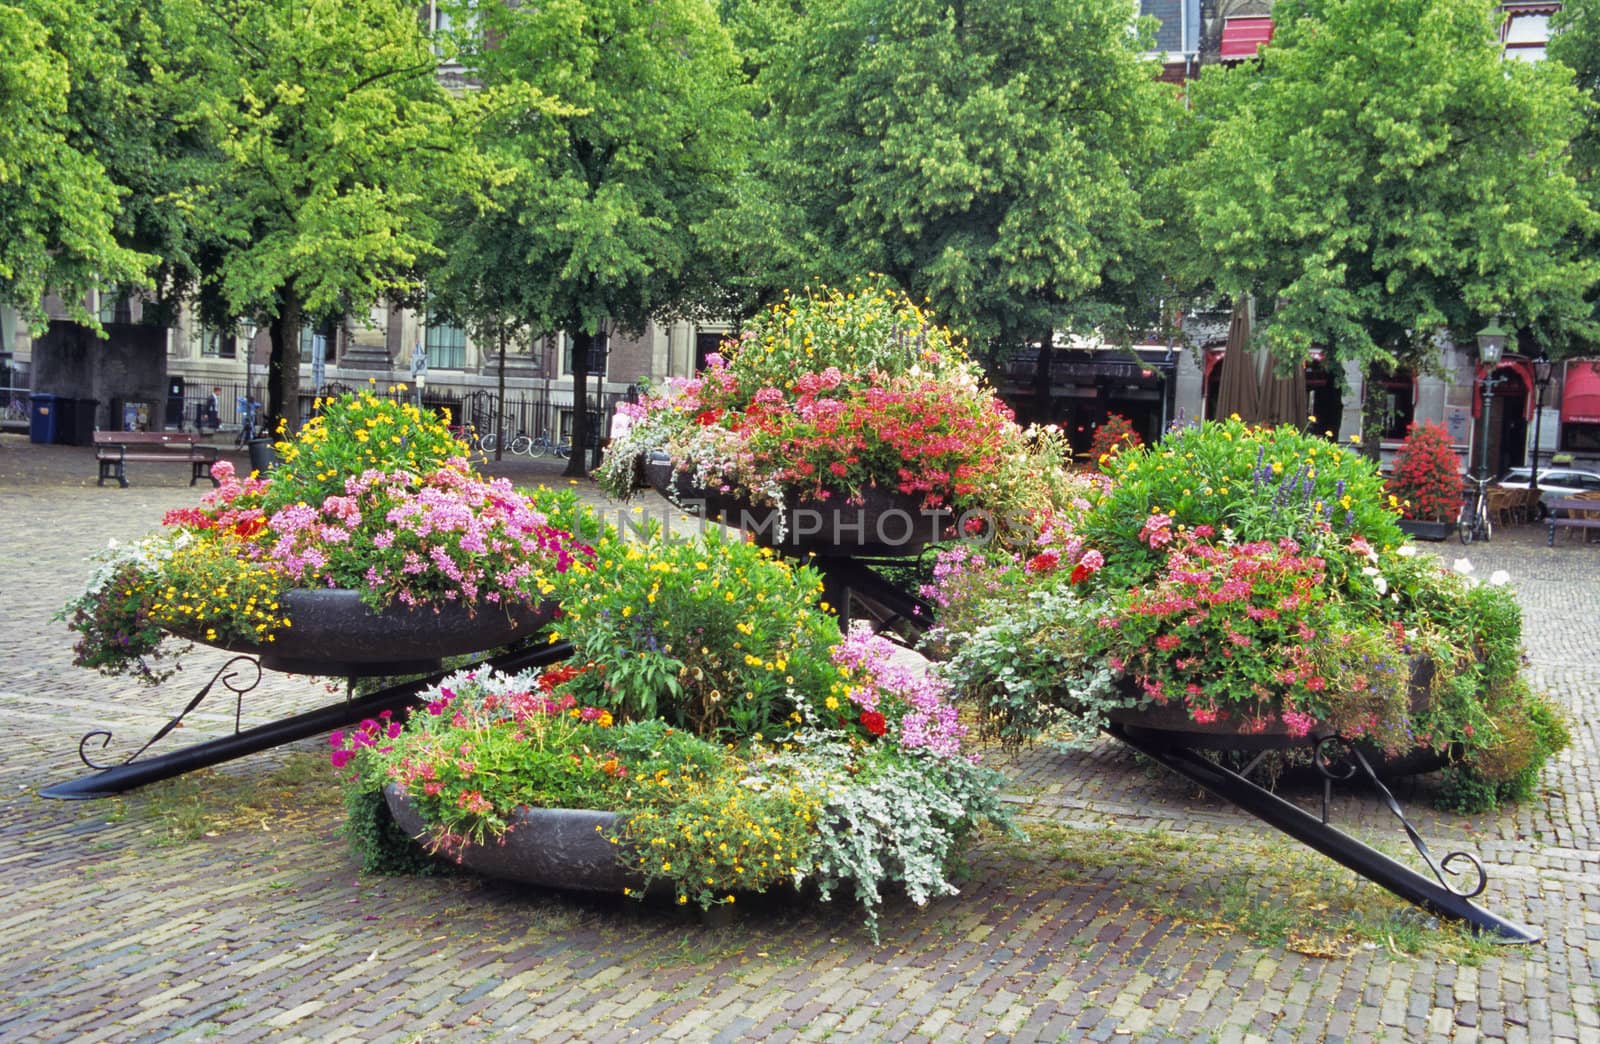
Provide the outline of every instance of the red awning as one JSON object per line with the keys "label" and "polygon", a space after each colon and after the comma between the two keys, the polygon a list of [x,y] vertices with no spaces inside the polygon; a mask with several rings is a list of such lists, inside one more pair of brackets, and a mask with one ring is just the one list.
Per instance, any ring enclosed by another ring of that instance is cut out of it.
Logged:
{"label": "red awning", "polygon": [[1220,57],[1224,60],[1243,60],[1255,57],[1260,47],[1270,41],[1273,33],[1273,23],[1271,17],[1232,17],[1226,19],[1222,35]]}
{"label": "red awning", "polygon": [[1567,364],[1565,375],[1562,402],[1561,419],[1563,423],[1600,423],[1600,362],[1588,361],[1578,361]]}

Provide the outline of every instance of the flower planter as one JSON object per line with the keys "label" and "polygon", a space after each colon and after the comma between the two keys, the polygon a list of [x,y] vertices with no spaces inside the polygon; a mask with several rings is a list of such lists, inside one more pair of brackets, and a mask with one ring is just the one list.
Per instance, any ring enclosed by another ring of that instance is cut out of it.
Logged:
{"label": "flower planter", "polygon": [[[616,846],[606,836],[617,824],[617,814],[598,810],[527,808],[515,816],[510,829],[502,840],[483,844],[466,844],[451,852],[463,866],[486,876],[543,887],[621,895],[625,889],[641,890],[643,879],[619,863]],[[430,832],[401,789],[392,785],[384,788],[386,802],[397,824],[412,838],[426,842]]]}
{"label": "flower planter", "polygon": [[[1205,750],[1250,753],[1265,751],[1311,750],[1320,742],[1336,735],[1334,728],[1318,722],[1306,733],[1298,736],[1281,720],[1276,719],[1255,729],[1241,718],[1224,718],[1209,722],[1195,721],[1183,706],[1151,704],[1145,706],[1119,708],[1107,712],[1109,721],[1165,745]],[[1391,755],[1374,745],[1359,740],[1355,743],[1380,776],[1400,776],[1436,771],[1449,763],[1448,753],[1424,746]],[[1410,702],[1414,713],[1426,708],[1433,666],[1424,658],[1413,660]],[[1125,691],[1133,698],[1138,690],[1125,681]]]}
{"label": "flower planter", "polygon": [[859,503],[848,501],[844,495],[824,500],[788,494],[782,507],[754,503],[732,492],[726,493],[697,486],[688,471],[680,470],[665,455],[654,454],[644,462],[644,476],[649,485],[682,509],[750,534],[759,543],[792,553],[809,553],[831,557],[873,556],[894,557],[915,555],[938,539],[959,517],[947,510],[925,510],[919,497],[894,491],[867,490]]}
{"label": "flower planter", "polygon": [[210,642],[190,631],[179,636],[236,652],[259,654],[263,668],[292,673],[332,676],[369,676],[437,671],[442,657],[484,651],[530,635],[554,617],[556,607],[548,602],[535,609],[482,606],[472,613],[466,605],[449,604],[440,608],[393,606],[375,612],[361,602],[359,592],[340,589],[298,589],[287,592],[279,604],[290,625],[275,632],[271,643]]}
{"label": "flower planter", "polygon": [[1444,541],[1455,531],[1454,523],[1400,519],[1398,523],[1400,530],[1418,540],[1435,541]]}

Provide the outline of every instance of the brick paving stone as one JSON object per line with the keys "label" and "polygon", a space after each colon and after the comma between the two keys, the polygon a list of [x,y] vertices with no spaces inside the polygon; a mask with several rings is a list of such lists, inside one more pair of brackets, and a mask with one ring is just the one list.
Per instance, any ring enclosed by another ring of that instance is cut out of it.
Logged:
{"label": "brick paving stone", "polygon": [[[86,556],[109,538],[134,538],[195,493],[157,471],[127,490],[96,489],[89,449],[33,446],[12,435],[0,442],[0,644],[0,701],[11,714],[0,748],[0,932],[9,959],[0,968],[0,1040],[287,1039],[757,1039],[994,1039],[1454,1040],[1593,1040],[1600,1036],[1595,987],[1600,964],[1600,657],[1593,620],[1600,600],[1600,547],[1544,546],[1542,532],[1512,528],[1487,546],[1430,548],[1448,558],[1470,556],[1480,577],[1504,567],[1518,584],[1532,679],[1574,712],[1574,747],[1544,773],[1541,801],[1491,816],[1455,816],[1429,807],[1430,781],[1404,784],[1398,795],[1430,845],[1474,849],[1491,874],[1484,903],[1542,929],[1544,944],[1498,950],[1473,969],[1367,951],[1322,961],[1165,919],[1122,885],[1118,867],[1022,885],[1007,878],[1005,861],[980,848],[962,896],[919,911],[901,900],[886,909],[881,946],[851,925],[848,905],[744,912],[733,942],[666,911],[454,879],[360,879],[337,837],[337,807],[274,824],[242,824],[197,842],[156,844],[140,797],[70,804],[37,799],[37,788],[78,775],[77,738],[93,727],[113,731],[112,754],[150,734],[185,702],[198,683],[142,689],[71,668],[67,631],[49,616],[84,580]],[[1269,838],[1268,831],[1106,743],[1083,756],[1040,749],[988,757],[1013,779],[1010,803],[1022,819],[1085,831],[1160,832],[1200,844],[1221,867],[1233,841]],[[270,676],[244,707],[251,723],[310,709],[328,699],[321,686]],[[1339,826],[1363,837],[1398,840],[1380,803],[1359,794],[1338,797]],[[198,712],[182,731],[186,742],[231,732],[231,706]],[[229,778],[262,779],[282,758],[269,752],[221,769]],[[501,467],[513,480],[563,482],[538,462]],[[583,484],[585,501],[619,511]]]}

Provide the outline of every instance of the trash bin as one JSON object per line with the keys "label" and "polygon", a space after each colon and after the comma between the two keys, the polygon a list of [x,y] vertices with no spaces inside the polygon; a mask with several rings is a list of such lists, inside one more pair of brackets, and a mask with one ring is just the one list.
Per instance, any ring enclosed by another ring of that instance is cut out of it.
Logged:
{"label": "trash bin", "polygon": [[184,416],[185,378],[178,375],[169,375],[168,380],[168,396],[165,404],[164,423],[166,427],[181,431],[184,427]]}
{"label": "trash bin", "polygon": [[247,444],[251,471],[264,476],[277,464],[274,442],[271,438],[254,438],[247,441]]}
{"label": "trash bin", "polygon": [[56,402],[57,421],[55,434],[57,443],[82,446],[92,444],[98,399],[74,399],[58,395]]}
{"label": "trash bin", "polygon": [[35,393],[30,396],[30,442],[37,444],[53,444],[57,438],[58,423],[57,396],[46,393]]}

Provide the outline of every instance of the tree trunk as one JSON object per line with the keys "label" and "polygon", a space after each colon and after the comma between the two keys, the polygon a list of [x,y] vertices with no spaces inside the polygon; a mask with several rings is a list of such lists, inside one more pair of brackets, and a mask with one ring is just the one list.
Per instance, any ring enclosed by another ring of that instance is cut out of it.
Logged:
{"label": "tree trunk", "polygon": [[1373,363],[1368,365],[1364,375],[1361,420],[1361,451],[1364,456],[1377,463],[1380,459],[1385,417],[1388,404],[1384,382],[1389,372],[1377,364]]}
{"label": "tree trunk", "polygon": [[286,435],[292,437],[299,427],[300,355],[300,328],[302,321],[302,304],[293,289],[285,289],[282,309],[269,325],[271,348],[266,391],[268,416],[274,419],[268,433],[277,436],[277,421],[284,422]]}
{"label": "tree trunk", "polygon": [[588,361],[594,335],[584,330],[573,330],[568,332],[572,342],[572,376],[574,395],[573,427],[571,450],[568,463],[562,474],[566,477],[579,478],[587,476],[585,456],[588,417],[587,404],[587,393]]}
{"label": "tree trunk", "polygon": [[[500,416],[500,426],[504,426],[504,416],[506,369],[506,333],[504,320],[497,320],[497,328],[499,341],[496,409]],[[496,439],[495,458],[497,462],[502,460],[506,438],[503,431],[501,437]]]}
{"label": "tree trunk", "polygon": [[1042,424],[1054,423],[1053,396],[1053,376],[1052,372],[1053,356],[1053,333],[1047,330],[1041,338],[1034,376],[1035,415],[1031,418],[1033,423]]}

